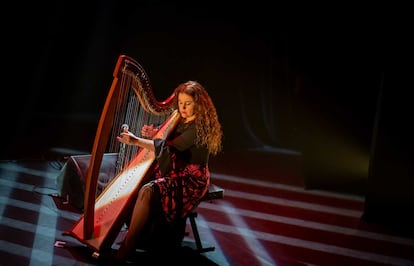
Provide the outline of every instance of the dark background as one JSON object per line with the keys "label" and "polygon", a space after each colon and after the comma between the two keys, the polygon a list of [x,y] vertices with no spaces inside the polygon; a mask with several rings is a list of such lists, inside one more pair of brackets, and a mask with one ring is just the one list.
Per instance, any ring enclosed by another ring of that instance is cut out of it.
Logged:
{"label": "dark background", "polygon": [[2,139],[1,144],[1,159],[27,159],[45,157],[53,148],[60,147],[89,152],[92,146],[99,117],[113,78],[112,73],[119,55],[127,55],[138,61],[149,75],[155,95],[160,100],[167,99],[177,84],[190,79],[197,80],[207,88],[216,105],[225,135],[224,153],[239,152],[254,148],[269,152],[294,151],[300,153],[307,188],[324,187],[337,190],[351,184],[353,191],[367,196],[367,203],[373,210],[411,205],[413,184],[412,177],[411,83],[410,60],[410,17],[405,6],[353,5],[304,5],[299,3],[281,4],[277,2],[171,1],[99,1],[86,3],[74,1],[56,1],[48,3],[15,3],[5,10],[2,18],[3,86],[1,94]]}

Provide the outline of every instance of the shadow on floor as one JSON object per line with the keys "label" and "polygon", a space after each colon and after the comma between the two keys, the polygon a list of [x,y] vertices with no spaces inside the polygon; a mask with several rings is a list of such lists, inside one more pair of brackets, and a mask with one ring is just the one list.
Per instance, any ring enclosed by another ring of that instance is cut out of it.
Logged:
{"label": "shadow on floor", "polygon": [[190,247],[184,246],[181,249],[172,251],[158,250],[155,252],[147,252],[138,250],[125,261],[121,261],[106,257],[94,258],[91,250],[85,246],[72,246],[63,247],[70,252],[72,256],[76,261],[94,265],[166,265],[185,265],[215,266],[219,265]]}

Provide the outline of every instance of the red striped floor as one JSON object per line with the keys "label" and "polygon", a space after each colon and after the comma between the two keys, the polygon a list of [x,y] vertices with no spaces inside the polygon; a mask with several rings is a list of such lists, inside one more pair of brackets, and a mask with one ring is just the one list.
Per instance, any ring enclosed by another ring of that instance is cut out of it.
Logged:
{"label": "red striped floor", "polygon": [[203,219],[203,236],[216,245],[223,254],[221,265],[378,265],[414,265],[414,239],[387,234],[376,227],[365,223],[361,220],[364,204],[363,197],[318,191],[307,191],[300,187],[219,174],[213,174],[214,183],[219,186],[225,188],[224,198],[210,202],[203,202],[198,209],[199,219]]}
{"label": "red striped floor", "polygon": [[[191,260],[187,257],[182,257],[178,265],[279,265],[283,266],[304,265],[414,265],[414,238],[392,233],[385,229],[362,220],[364,197],[313,190],[306,190],[298,179],[282,169],[280,173],[272,173],[272,178],[266,178],[265,169],[254,173],[247,170],[241,174],[225,167],[215,167],[212,176],[213,183],[224,189],[224,199],[202,202],[197,210],[197,225],[204,247],[214,246],[216,250],[199,254],[204,260]],[[92,259],[88,250],[75,240],[61,234],[69,229],[78,220],[80,213],[52,197],[56,190],[56,178],[60,171],[60,165],[53,161],[36,160],[32,161],[0,161],[0,210],[2,214],[0,222],[0,265],[113,265],[108,262],[97,261]],[[188,235],[183,242],[193,244],[194,237],[188,224]],[[137,259],[136,265],[155,265],[153,260],[147,264]],[[65,247],[55,247],[56,241],[65,241]]]}

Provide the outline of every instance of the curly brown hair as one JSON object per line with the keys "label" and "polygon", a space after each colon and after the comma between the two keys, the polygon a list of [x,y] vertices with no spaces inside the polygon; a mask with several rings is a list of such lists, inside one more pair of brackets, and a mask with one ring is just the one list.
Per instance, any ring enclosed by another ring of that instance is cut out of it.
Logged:
{"label": "curly brown hair", "polygon": [[206,146],[210,153],[210,154],[215,155],[219,153],[222,149],[222,140],[223,134],[221,125],[218,118],[217,112],[212,100],[204,87],[199,82],[191,80],[178,85],[174,91],[175,97],[174,101],[175,107],[178,107],[178,93],[184,93],[191,96],[195,102],[195,111],[196,115],[195,122],[197,140],[195,145]]}

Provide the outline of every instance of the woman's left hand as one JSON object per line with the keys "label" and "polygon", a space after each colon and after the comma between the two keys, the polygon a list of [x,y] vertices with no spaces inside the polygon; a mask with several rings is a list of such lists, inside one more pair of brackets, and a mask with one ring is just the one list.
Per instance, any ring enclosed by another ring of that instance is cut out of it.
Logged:
{"label": "woman's left hand", "polygon": [[157,133],[158,129],[159,128],[154,127],[154,125],[152,124],[150,125],[143,125],[142,129],[141,130],[141,134],[142,136],[147,138],[151,138]]}

